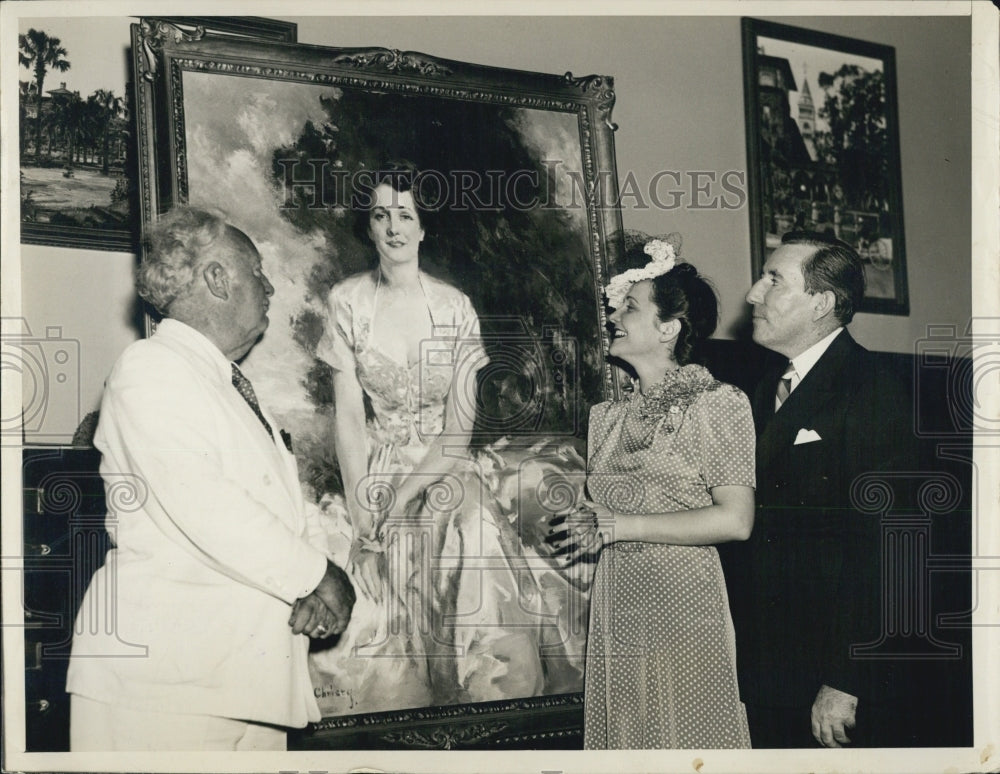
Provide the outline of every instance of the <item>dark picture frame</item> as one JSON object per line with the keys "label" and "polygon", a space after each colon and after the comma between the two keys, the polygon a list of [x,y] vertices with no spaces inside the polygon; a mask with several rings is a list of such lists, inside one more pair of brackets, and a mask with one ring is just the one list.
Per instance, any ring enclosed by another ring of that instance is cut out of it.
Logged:
{"label": "dark picture frame", "polygon": [[[544,74],[489,67],[382,48],[334,48],[241,40],[182,29],[159,20],[145,20],[132,28],[141,227],[145,231],[175,203],[218,207],[259,246],[266,274],[281,281],[272,299],[268,332],[242,365],[261,399],[290,432],[304,485],[314,498],[335,488],[322,468],[330,463],[331,438],[310,436],[323,414],[324,372],[315,355],[327,291],[340,278],[371,267],[373,248],[353,235],[340,172],[376,168],[381,159],[405,157],[424,170],[435,170],[448,193],[421,248],[421,265],[467,293],[478,312],[491,365],[480,373],[479,400],[507,402],[508,410],[478,411],[473,446],[513,437],[525,447],[534,439],[556,437],[582,448],[590,405],[618,392],[610,363],[602,287],[623,250],[612,124],[613,78],[599,75]],[[582,681],[578,688],[507,700],[329,716],[292,742],[296,746],[417,749],[581,747]],[[523,381],[529,386],[526,405],[506,391]],[[306,388],[305,402],[288,397]]]}
{"label": "dark picture frame", "polygon": [[274,42],[297,43],[297,23],[255,16],[239,17],[204,16],[158,16],[144,18],[163,21],[190,32],[201,29],[214,34]]}
{"label": "dark picture frame", "polygon": [[[67,217],[55,207],[53,211],[35,201],[38,193],[45,200],[46,184],[36,181],[21,191],[20,243],[94,250],[132,252],[137,250],[137,203],[134,192],[137,170],[134,137],[128,129],[133,108],[126,96],[133,91],[127,82],[129,68],[122,58],[122,90],[117,99],[113,89],[109,89],[111,103],[105,107],[112,113],[104,118],[110,123],[111,144],[117,149],[110,167],[117,176],[118,183],[106,202],[100,202],[101,191],[99,186],[87,191],[86,198],[97,196],[99,202]],[[291,43],[297,41],[297,24],[260,17],[231,17],[188,16],[184,17],[155,17],[192,33],[200,29],[222,35]],[[69,128],[62,127],[54,158],[50,138],[47,165],[53,170],[66,161],[63,178],[77,177],[85,171],[74,156]],[[98,120],[99,116],[82,115],[85,103],[67,89],[61,89],[53,93],[47,88],[47,103],[75,100],[81,105],[74,113],[70,105],[65,111],[64,123],[76,121],[80,125]],[[37,95],[21,97],[21,120],[25,122],[31,110],[38,111]],[[119,45],[124,55],[130,41],[127,36],[119,40],[107,40],[109,46]],[[61,38],[61,44],[72,58],[73,40]],[[61,181],[55,185],[73,187],[75,180]],[[60,72],[53,70],[48,80],[52,81]],[[46,115],[53,115],[52,106],[47,104]],[[19,129],[31,136],[30,126]],[[66,53],[55,58],[65,59]]]}
{"label": "dark picture frame", "polygon": [[768,256],[788,230],[813,230],[830,232],[857,249],[865,264],[867,290],[860,312],[908,316],[909,310],[899,144],[899,127],[894,47],[751,18],[742,19],[750,226],[754,277],[758,276]]}

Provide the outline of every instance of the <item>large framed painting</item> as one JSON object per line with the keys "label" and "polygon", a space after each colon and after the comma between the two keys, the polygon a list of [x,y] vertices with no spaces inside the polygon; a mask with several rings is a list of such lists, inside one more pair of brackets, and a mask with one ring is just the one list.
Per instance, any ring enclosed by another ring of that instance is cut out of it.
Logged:
{"label": "large framed painting", "polygon": [[[117,251],[134,251],[137,216],[134,186],[136,164],[128,86],[130,28],[136,17],[90,17],[22,18],[19,33],[19,101],[20,229],[22,243]],[[296,24],[257,17],[161,17],[187,30],[206,29],[224,35],[290,42],[297,40]]]}
{"label": "large framed painting", "polygon": [[[380,621],[347,652],[340,640],[313,643],[309,666],[324,720],[294,742],[297,746],[362,748],[579,747],[582,724],[582,675],[590,572],[588,562],[565,568],[545,548],[549,520],[583,491],[586,422],[590,407],[617,389],[608,361],[602,287],[621,250],[613,135],[613,80],[608,76],[528,73],[441,59],[429,54],[374,48],[343,49],[241,40],[148,20],[132,27],[141,220],[144,231],[175,203],[219,210],[254,241],[274,287],[268,331],[241,366],[290,438],[307,495],[327,517],[344,498],[334,447],[332,373],[317,347],[336,321],[326,302],[332,286],[349,276],[374,272],[377,254],[355,219],[359,184],[391,160],[406,159],[418,172],[422,200],[430,206],[420,250],[421,270],[466,294],[478,316],[487,362],[476,374],[473,439],[461,453],[479,490],[460,494],[490,508],[498,534],[428,553],[413,575],[435,589],[420,641]],[[332,534],[330,551],[335,558],[353,536]],[[461,627],[474,620],[490,622],[471,635]],[[500,590],[497,572],[517,581]]]}
{"label": "large framed painting", "polygon": [[896,92],[895,53],[893,47],[745,17],[742,22],[752,251],[755,277],[786,231],[809,230],[831,233],[856,248],[864,261],[867,286],[862,312],[909,315],[899,149],[899,127]]}

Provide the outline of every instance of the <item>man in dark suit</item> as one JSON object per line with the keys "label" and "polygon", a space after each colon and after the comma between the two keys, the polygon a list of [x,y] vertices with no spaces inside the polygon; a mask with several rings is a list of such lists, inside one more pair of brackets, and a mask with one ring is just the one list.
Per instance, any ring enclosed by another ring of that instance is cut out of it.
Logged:
{"label": "man in dark suit", "polygon": [[788,358],[765,377],[757,389],[753,405],[757,430],[757,512],[754,531],[732,580],[741,694],[747,708],[753,747],[889,746],[910,744],[913,730],[902,694],[904,664],[864,658],[851,648],[878,641],[881,631],[881,527],[878,517],[857,509],[864,473],[915,470],[917,459],[908,391],[890,376],[877,370],[875,356],[856,343],[846,329],[864,293],[864,273],[859,255],[846,244],[819,234],[789,233],[767,261],[746,299],[753,307],[753,341]]}

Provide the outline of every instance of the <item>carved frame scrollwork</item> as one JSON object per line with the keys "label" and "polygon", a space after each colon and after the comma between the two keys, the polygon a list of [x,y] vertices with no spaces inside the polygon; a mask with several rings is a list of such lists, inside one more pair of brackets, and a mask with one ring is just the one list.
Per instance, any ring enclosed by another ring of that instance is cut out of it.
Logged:
{"label": "carved frame scrollwork", "polygon": [[[613,136],[617,126],[611,119],[615,101],[614,78],[606,75],[555,75],[488,67],[448,60],[417,52],[378,48],[331,48],[279,45],[195,31],[186,32],[161,20],[132,26],[136,93],[136,126],[139,139],[140,177],[140,209],[143,228],[175,202],[187,202],[188,189],[184,123],[184,74],[191,72],[227,74],[258,78],[381,91],[576,114],[579,133],[584,193],[588,210],[588,238],[595,277],[599,284],[617,262],[620,243],[612,237],[621,230]],[[603,374],[606,395],[617,394],[617,384],[609,366]],[[602,336],[605,329],[605,309],[598,290],[594,299]]]}
{"label": "carved frame scrollwork", "polygon": [[289,745],[301,749],[401,749],[424,750],[491,749],[575,749],[582,746],[583,694],[576,693],[513,700],[328,718],[291,737]]}

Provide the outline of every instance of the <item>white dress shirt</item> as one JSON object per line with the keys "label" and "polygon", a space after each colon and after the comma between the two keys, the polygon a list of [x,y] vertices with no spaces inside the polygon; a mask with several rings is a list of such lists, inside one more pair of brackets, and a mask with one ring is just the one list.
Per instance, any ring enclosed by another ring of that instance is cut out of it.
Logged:
{"label": "white dress shirt", "polygon": [[[839,334],[845,329],[841,326],[797,356],[789,361],[795,369],[790,380],[789,395],[793,392],[805,376],[816,364]],[[775,411],[781,406],[776,397],[775,402]]]}

